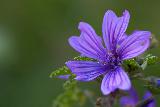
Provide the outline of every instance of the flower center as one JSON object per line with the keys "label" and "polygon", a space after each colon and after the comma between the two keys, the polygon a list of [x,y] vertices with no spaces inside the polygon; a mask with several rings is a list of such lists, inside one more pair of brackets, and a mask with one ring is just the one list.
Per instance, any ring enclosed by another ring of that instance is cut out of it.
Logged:
{"label": "flower center", "polygon": [[116,66],[120,66],[122,61],[121,60],[118,55],[116,55],[110,54],[112,55],[108,55],[106,56],[106,60],[107,61],[103,62],[103,64],[108,66],[112,69],[114,69]]}
{"label": "flower center", "polygon": [[112,55],[114,56],[109,56],[107,57],[107,61],[109,65],[117,66],[121,64],[121,61],[118,56]]}

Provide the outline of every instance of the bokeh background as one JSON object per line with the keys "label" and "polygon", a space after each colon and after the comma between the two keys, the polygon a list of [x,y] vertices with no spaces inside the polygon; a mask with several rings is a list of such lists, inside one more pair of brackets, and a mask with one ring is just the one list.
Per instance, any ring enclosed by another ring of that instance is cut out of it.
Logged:
{"label": "bokeh background", "polygon": [[[49,74],[58,67],[62,66],[66,60],[78,55],[69,45],[67,39],[72,35],[79,35],[79,32],[77,28],[79,22],[84,21],[90,23],[95,29],[98,34],[101,35],[101,28],[103,16],[106,10],[111,9],[115,11],[119,16],[126,9],[130,11],[131,17],[130,23],[127,32],[130,33],[135,29],[148,30],[155,34],[158,39],[160,39],[160,0],[0,0],[0,107],[52,107],[52,103],[56,96],[63,91],[62,86],[63,80],[49,78]],[[146,75],[151,75],[155,74],[160,77],[160,67],[157,65],[147,68]],[[138,92],[142,95],[143,93],[142,84],[137,82],[133,83],[138,87]],[[160,47],[149,51],[155,55],[160,56]],[[91,84],[91,88],[95,88],[93,84]],[[97,86],[98,94],[100,92]],[[92,105],[88,106],[86,107],[92,107]]]}

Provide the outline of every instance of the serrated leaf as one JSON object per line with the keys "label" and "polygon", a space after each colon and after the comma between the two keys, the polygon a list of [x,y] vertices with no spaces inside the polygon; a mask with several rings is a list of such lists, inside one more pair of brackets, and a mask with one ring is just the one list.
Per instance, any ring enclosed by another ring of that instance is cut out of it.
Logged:
{"label": "serrated leaf", "polygon": [[134,71],[138,69],[139,67],[139,65],[135,59],[131,59],[123,61],[123,65],[126,69],[128,71],[129,70]]}
{"label": "serrated leaf", "polygon": [[86,57],[80,56],[76,56],[78,57],[74,57],[74,60],[85,61],[93,61],[94,59]]}
{"label": "serrated leaf", "polygon": [[65,66],[62,67],[54,71],[50,74],[50,78],[59,76],[64,75],[72,74],[71,73],[71,71]]}
{"label": "serrated leaf", "polygon": [[150,65],[157,63],[159,61],[160,61],[158,57],[151,54],[149,54],[145,57],[144,62],[147,61],[147,64]]}
{"label": "serrated leaf", "polygon": [[154,56],[150,54],[149,54],[143,59],[143,63],[141,65],[142,70],[146,70],[145,69],[148,65],[152,65],[157,63],[159,60],[160,59],[156,56]]}
{"label": "serrated leaf", "polygon": [[73,74],[71,74],[68,79],[63,85],[63,88],[66,90],[73,89],[75,86],[76,88],[77,82],[74,78],[77,77]]}
{"label": "serrated leaf", "polygon": [[85,95],[84,94],[77,86],[77,81],[75,80],[74,79],[75,76],[73,75],[71,75],[67,81],[63,84],[64,92],[62,93],[55,99],[53,103],[53,107],[75,107],[75,106],[77,107],[84,104],[84,103],[86,99]]}
{"label": "serrated leaf", "polygon": [[125,60],[124,63],[131,66],[136,67],[138,67],[139,66],[135,59],[128,59],[130,60]]}

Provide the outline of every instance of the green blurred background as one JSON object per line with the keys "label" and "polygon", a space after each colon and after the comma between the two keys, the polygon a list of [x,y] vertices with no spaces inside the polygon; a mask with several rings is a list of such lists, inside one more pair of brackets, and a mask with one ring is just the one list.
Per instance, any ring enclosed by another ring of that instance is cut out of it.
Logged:
{"label": "green blurred background", "polygon": [[[111,9],[115,11],[118,15],[121,15],[122,11],[126,9],[130,11],[131,17],[129,27],[127,31],[129,33],[135,29],[148,30],[155,34],[158,39],[160,39],[160,1],[158,0],[0,0],[0,86],[0,107],[51,107],[53,101],[59,93],[63,92],[62,85],[63,81],[56,79],[50,79],[49,74],[58,67],[62,66],[66,60],[74,56],[79,55],[68,44],[67,39],[72,35],[79,35],[78,31],[77,26],[80,21],[84,21],[90,23],[95,29],[98,34],[101,35],[101,28],[103,16],[107,9]],[[147,68],[146,75],[155,74],[160,77],[160,67],[157,65]],[[160,48],[156,48],[151,51],[150,52],[156,55],[160,56]],[[135,85],[137,85],[140,93],[143,94],[141,84],[135,82]],[[94,85],[90,86],[94,88]]]}

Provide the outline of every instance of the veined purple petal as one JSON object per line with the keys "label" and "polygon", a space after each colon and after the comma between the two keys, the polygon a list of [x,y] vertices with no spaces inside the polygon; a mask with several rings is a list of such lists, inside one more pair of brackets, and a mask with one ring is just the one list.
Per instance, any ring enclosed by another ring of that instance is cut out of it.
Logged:
{"label": "veined purple petal", "polygon": [[102,44],[102,39],[98,36],[97,35],[94,30],[89,24],[82,22],[80,22],[79,27],[78,27],[81,32],[81,33],[80,37],[73,36],[69,38],[69,42],[72,47],[83,55],[88,57],[100,60],[104,59],[102,58],[105,57],[106,53],[106,51]]}
{"label": "veined purple petal", "polygon": [[116,67],[118,68],[115,68],[115,70],[108,72],[104,77],[102,81],[101,88],[101,89],[103,93],[104,94],[106,95],[118,88],[124,90],[129,90],[131,86],[131,83],[128,76],[124,70],[120,67]]}
{"label": "veined purple petal", "polygon": [[[143,99],[146,99],[152,96],[152,94],[148,91],[146,91],[144,96]],[[151,101],[147,106],[148,107],[156,107],[156,103],[155,100]]]}
{"label": "veined purple petal", "polygon": [[127,37],[127,39],[126,39],[122,42],[117,50],[118,55],[124,60],[125,59],[129,59],[137,56],[141,54],[149,47],[150,41],[150,37],[151,33],[147,31],[135,31],[134,33]]}
{"label": "veined purple petal", "polygon": [[106,72],[107,68],[99,63],[98,62],[86,61],[69,61],[67,62],[66,63],[67,67],[70,68],[71,72],[75,74],[76,74],[76,78],[75,79],[82,81],[88,81],[92,80]]}
{"label": "veined purple petal", "polygon": [[122,16],[121,17],[117,17],[115,13],[113,11],[109,10],[105,13],[102,26],[103,38],[106,46],[109,51],[114,48],[116,47],[117,43],[117,41],[123,37],[124,33],[126,30],[129,22],[130,16],[128,11],[126,10],[124,11]]}
{"label": "veined purple petal", "polygon": [[117,49],[119,47],[122,42],[126,39],[127,39],[128,35],[127,37],[127,34],[125,34],[118,40]]}

